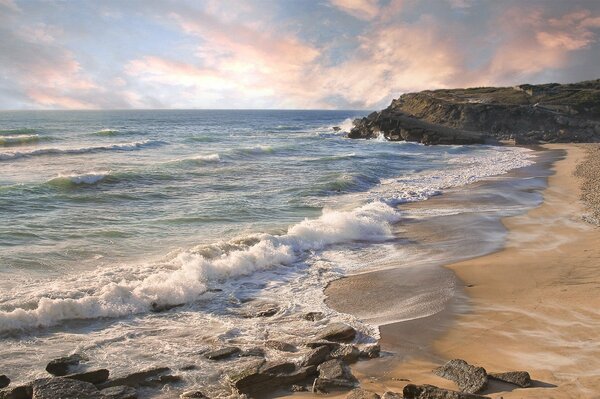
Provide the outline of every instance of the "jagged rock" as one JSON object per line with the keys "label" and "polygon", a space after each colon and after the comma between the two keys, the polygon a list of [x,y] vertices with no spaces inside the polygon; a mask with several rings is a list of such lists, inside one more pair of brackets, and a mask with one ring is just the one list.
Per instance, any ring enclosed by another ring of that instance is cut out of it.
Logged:
{"label": "jagged rock", "polygon": [[321,312],[308,312],[307,314],[306,312],[303,316],[304,319],[310,321],[318,321],[323,319],[324,318],[324,314]]}
{"label": "jagged rock", "polygon": [[88,382],[94,384],[100,384],[108,380],[109,376],[109,370],[105,369],[96,370],[82,373],[66,375],[65,378],[73,379],[81,381]]}
{"label": "jagged rock", "polygon": [[330,355],[331,358],[340,359],[348,363],[352,363],[357,361],[361,353],[359,349],[353,345],[342,345],[331,352]]}
{"label": "jagged rock", "polygon": [[509,383],[525,388],[531,386],[531,379],[529,373],[525,371],[511,371],[513,372],[497,373],[492,373],[488,374],[489,377],[505,382]]}
{"label": "jagged rock", "polygon": [[151,305],[151,309],[150,310],[155,313],[159,313],[167,311],[176,308],[184,306],[186,304],[159,304],[155,302],[154,301]]}
{"label": "jagged rock", "polygon": [[52,360],[47,364],[46,369],[47,372],[55,376],[63,376],[69,374],[70,370],[79,364],[80,362],[88,360],[87,358],[79,354],[74,354],[72,355]]}
{"label": "jagged rock", "polygon": [[99,392],[103,395],[103,399],[137,399],[137,392],[135,388],[127,386],[116,386],[103,389]]}
{"label": "jagged rock", "polygon": [[357,382],[356,378],[353,376],[348,366],[342,361],[338,359],[333,359],[320,364],[317,369],[320,374],[313,384],[313,392],[327,392],[332,389],[345,388],[353,388]]}
{"label": "jagged rock", "polygon": [[421,385],[407,384],[403,390],[403,398],[406,399],[490,399],[489,397],[468,393],[454,391],[440,388],[430,385]]}
{"label": "jagged rock", "polygon": [[11,380],[5,375],[0,375],[0,389],[3,388],[7,387],[10,383]]}
{"label": "jagged rock", "polygon": [[287,343],[279,341],[271,340],[265,342],[265,346],[272,349],[285,352],[295,352],[297,349],[294,345]]}
{"label": "jagged rock", "polygon": [[230,357],[231,356],[240,352],[240,348],[236,347],[226,347],[213,351],[209,352],[203,355],[208,359],[213,360],[219,360]]}
{"label": "jagged rock", "polygon": [[319,336],[320,339],[335,341],[349,341],[353,340],[356,334],[356,330],[350,326],[346,324],[342,323],[332,323],[327,326],[321,333]]}
{"label": "jagged rock", "polygon": [[32,387],[28,385],[24,386],[19,386],[0,391],[0,399],[31,399],[33,394]]}
{"label": "jagged rock", "polygon": [[337,126],[333,126],[332,129],[337,132],[341,130],[341,127]]}
{"label": "jagged rock", "polygon": [[102,399],[102,396],[99,390],[91,383],[60,377],[55,377],[53,378],[47,378],[36,380],[31,384],[32,388],[32,399]]}
{"label": "jagged rock", "polygon": [[149,380],[155,378],[159,377],[166,374],[172,370],[166,367],[160,367],[145,370],[138,372],[133,373],[123,377],[117,378],[112,379],[106,382],[99,385],[101,389],[118,386],[124,386],[137,387],[143,385]]}
{"label": "jagged rock", "polygon": [[318,365],[326,361],[329,357],[330,351],[329,347],[325,346],[321,346],[314,349],[306,355],[302,363],[303,366]]}
{"label": "jagged rock", "polygon": [[359,388],[352,390],[346,397],[346,399],[380,399],[380,396],[376,393]]}
{"label": "jagged rock", "polygon": [[308,391],[308,388],[306,386],[302,385],[297,385],[295,384],[290,387],[290,391],[295,392],[304,392]]}
{"label": "jagged rock", "polygon": [[487,374],[485,369],[481,367],[475,367],[460,359],[453,359],[442,366],[435,369],[434,373],[439,376],[454,381],[462,392],[475,393],[479,392],[487,386],[488,379]]}
{"label": "jagged rock", "polygon": [[179,396],[182,399],[192,398],[205,399],[210,399],[204,393],[198,390],[194,390],[192,391],[185,392]]}
{"label": "jagged rock", "polygon": [[381,348],[379,344],[368,344],[370,345],[365,345],[359,348],[360,350],[360,357],[368,358],[373,359],[371,358],[376,358],[380,356]]}
{"label": "jagged rock", "polygon": [[292,363],[281,363],[277,364],[269,363],[263,364],[255,364],[248,367],[240,373],[230,375],[229,379],[232,386],[239,394],[250,394],[267,389],[289,385],[305,380],[310,376],[316,374],[316,366],[311,366],[303,367],[296,369]]}
{"label": "jagged rock", "polygon": [[383,392],[382,399],[403,399],[402,394],[390,391]]}
{"label": "jagged rock", "polygon": [[313,349],[316,348],[324,346],[328,347],[330,350],[334,350],[338,348],[340,345],[339,343],[323,340],[317,340],[319,341],[314,341],[304,344],[308,347]]}
{"label": "jagged rock", "polygon": [[257,347],[253,347],[255,348],[250,348],[239,353],[240,358],[241,357],[263,357],[265,356],[265,352],[263,348]]}

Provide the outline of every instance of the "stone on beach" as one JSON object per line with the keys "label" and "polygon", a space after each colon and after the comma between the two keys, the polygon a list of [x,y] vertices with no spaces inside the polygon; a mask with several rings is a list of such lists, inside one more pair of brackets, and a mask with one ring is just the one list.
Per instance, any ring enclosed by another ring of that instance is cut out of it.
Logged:
{"label": "stone on beach", "polygon": [[230,382],[235,391],[240,394],[250,394],[300,382],[305,380],[316,373],[316,366],[309,366],[298,368],[292,363],[283,362],[271,363],[257,362],[238,373],[229,375]]}
{"label": "stone on beach", "polygon": [[32,395],[32,387],[28,385],[19,386],[0,391],[0,399],[31,399]]}
{"label": "stone on beach", "polygon": [[371,359],[376,358],[380,356],[381,348],[379,344],[369,344],[363,346],[359,348],[360,350],[360,357],[368,358]]}
{"label": "stone on beach", "polygon": [[0,388],[4,388],[8,386],[9,385],[11,380],[5,375],[0,375]]}
{"label": "stone on beach", "polygon": [[115,386],[113,387],[105,388],[100,391],[103,396],[103,399],[137,399],[137,392],[135,388],[127,386]]}
{"label": "stone on beach", "polygon": [[66,375],[65,378],[73,379],[90,383],[95,384],[100,384],[108,380],[109,376],[109,370],[105,369],[100,369],[98,370],[90,371],[81,373]]}
{"label": "stone on beach", "polygon": [[119,386],[124,386],[137,387],[143,385],[148,382],[148,380],[162,376],[172,371],[166,367],[159,367],[136,372],[123,377],[112,379],[100,385],[101,388],[105,388]]}
{"label": "stone on beach", "polygon": [[298,349],[295,346],[289,343],[278,341],[272,340],[270,340],[265,342],[265,346],[268,348],[274,349],[279,351],[288,352],[294,352]]}
{"label": "stone on beach", "polygon": [[55,376],[63,376],[69,374],[70,370],[81,362],[88,360],[84,356],[77,354],[72,355],[52,360],[47,364],[46,369],[47,372]]}
{"label": "stone on beach", "polygon": [[342,345],[330,353],[330,357],[333,358],[340,359],[348,363],[352,363],[357,361],[361,354],[361,352],[358,348],[353,345]]}
{"label": "stone on beach", "polygon": [[406,399],[491,399],[488,397],[470,393],[460,392],[440,388],[430,385],[421,385],[407,384],[403,390],[403,398]]}
{"label": "stone on beach", "polygon": [[313,392],[327,392],[332,389],[345,388],[353,388],[357,384],[357,380],[352,374],[349,367],[341,360],[337,359],[333,359],[323,363],[318,366],[319,375],[313,384]]}
{"label": "stone on beach", "polygon": [[55,377],[53,378],[47,378],[36,380],[31,384],[32,388],[32,399],[102,399],[103,397],[99,390],[91,383],[60,377]]}
{"label": "stone on beach", "polygon": [[325,315],[321,312],[308,312],[303,315],[303,317],[304,319],[310,321],[318,321],[323,319]]}
{"label": "stone on beach", "polygon": [[446,364],[435,369],[434,373],[439,376],[454,381],[462,392],[473,393],[481,392],[487,385],[488,381],[487,371],[483,368],[470,365],[466,361],[459,359],[454,359],[447,362]]}
{"label": "stone on beach", "polygon": [[377,394],[377,393],[359,388],[352,390],[346,397],[346,399],[380,399],[380,395]]}
{"label": "stone on beach", "polygon": [[337,322],[329,325],[323,330],[319,336],[320,339],[335,341],[349,341],[353,340],[356,335],[356,330],[350,326],[344,323]]}
{"label": "stone on beach", "polygon": [[304,358],[302,365],[305,366],[316,365],[320,364],[324,362],[328,359],[330,352],[329,347],[325,346],[320,346],[310,351]]}
{"label": "stone on beach", "polygon": [[531,379],[529,373],[525,371],[511,371],[513,372],[496,373],[492,373],[488,374],[489,377],[498,380],[516,385],[525,388],[531,386]]}
{"label": "stone on beach", "polygon": [[209,352],[204,355],[207,359],[214,360],[219,360],[230,357],[231,356],[235,354],[237,354],[241,351],[240,348],[236,347],[225,347],[214,351]]}

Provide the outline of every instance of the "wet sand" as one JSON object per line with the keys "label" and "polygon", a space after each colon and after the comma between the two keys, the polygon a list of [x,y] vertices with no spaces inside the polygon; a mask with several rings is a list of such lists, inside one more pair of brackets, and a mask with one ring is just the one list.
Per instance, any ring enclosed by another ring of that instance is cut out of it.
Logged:
{"label": "wet sand", "polygon": [[[372,390],[380,394],[388,390],[400,392],[406,383],[427,383],[456,390],[454,383],[434,376],[430,370],[450,359],[461,358],[492,371],[528,370],[535,381],[534,387],[524,389],[501,383],[491,383],[485,394],[494,398],[522,398],[537,397],[560,398],[600,398],[600,230],[581,219],[588,212],[580,199],[582,182],[574,176],[575,168],[586,157],[586,145],[545,145],[554,156],[541,165],[554,173],[548,180],[548,186],[543,191],[543,204],[523,214],[502,218],[506,234],[502,237],[502,229],[495,230],[495,235],[481,235],[481,241],[487,246],[492,238],[506,244],[490,254],[446,265],[457,277],[456,295],[446,303],[443,310],[431,316],[397,323],[385,323],[381,327],[381,343],[386,355],[380,359],[358,363],[352,367],[363,388]],[[330,306],[362,314],[370,308],[376,313],[389,304],[385,300],[378,304],[373,289],[382,297],[394,297],[391,280],[380,283],[383,271],[351,277],[332,284],[327,291]],[[370,292],[373,299],[365,302],[360,295],[347,295],[351,292]],[[463,192],[466,198],[477,189],[472,188]],[[420,238],[432,239],[431,230]],[[442,230],[438,235],[453,234]],[[479,236],[470,241],[477,243]],[[432,206],[436,201],[423,205]]]}

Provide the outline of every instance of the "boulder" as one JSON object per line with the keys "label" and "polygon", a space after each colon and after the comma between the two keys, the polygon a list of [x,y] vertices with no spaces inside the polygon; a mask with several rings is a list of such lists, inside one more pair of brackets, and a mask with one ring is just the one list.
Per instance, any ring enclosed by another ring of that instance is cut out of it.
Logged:
{"label": "boulder", "polygon": [[81,355],[77,354],[72,355],[52,360],[47,364],[46,369],[47,372],[55,376],[63,376],[69,374],[70,370],[79,364],[80,362],[88,360],[88,359]]}
{"label": "boulder", "polygon": [[292,363],[280,362],[282,363],[273,363],[255,364],[248,367],[239,373],[230,375],[229,380],[234,390],[239,394],[244,394],[248,395],[265,390],[289,385],[303,381],[316,373],[316,366],[307,366],[296,369]]}
{"label": "boulder", "polygon": [[155,313],[159,313],[167,311],[176,308],[184,306],[186,304],[160,304],[156,302],[151,303],[151,307],[150,311]]}
{"label": "boulder", "polygon": [[370,345],[365,345],[359,348],[360,350],[360,357],[366,358],[370,358],[370,359],[379,357],[380,356],[381,348],[379,344],[368,344]]}
{"label": "boulder", "polygon": [[102,394],[92,383],[59,377],[54,378],[47,378],[36,380],[31,384],[32,390],[32,399],[102,399]]}
{"label": "boulder", "polygon": [[357,383],[356,379],[352,374],[347,364],[338,359],[332,359],[320,364],[317,369],[320,374],[313,384],[313,392],[327,392],[333,389],[346,388],[354,388]]}
{"label": "boulder", "polygon": [[476,367],[469,364],[465,361],[460,359],[453,359],[442,366],[435,369],[434,373],[439,376],[454,381],[458,386],[461,392],[476,393],[482,391],[487,386],[488,380],[487,373],[485,369],[481,367]]}
{"label": "boulder", "polygon": [[103,389],[99,392],[102,394],[103,399],[137,399],[137,392],[135,388],[127,386],[116,386]]}
{"label": "boulder", "polygon": [[326,346],[327,347],[331,350],[335,350],[336,349],[341,345],[338,343],[325,340],[317,340],[319,341],[314,341],[306,343],[305,346],[309,347],[310,348],[317,348],[322,346]]}
{"label": "boulder", "polygon": [[376,393],[359,388],[352,390],[346,397],[346,399],[380,399],[380,396]]}
{"label": "boulder", "polygon": [[339,341],[344,342],[353,340],[356,335],[356,330],[350,326],[344,323],[332,323],[327,326],[321,333],[318,338],[333,341]]}
{"label": "boulder", "polygon": [[145,384],[148,380],[162,376],[172,371],[166,367],[159,367],[133,373],[126,376],[121,377],[112,379],[104,383],[100,384],[101,389],[118,386],[124,386],[137,387]]}
{"label": "boulder", "polygon": [[204,393],[198,390],[192,390],[194,391],[189,391],[185,392],[182,394],[180,396],[181,399],[193,398],[202,399],[210,399]]}
{"label": "boulder", "polygon": [[207,359],[214,360],[219,360],[227,358],[231,356],[240,352],[240,348],[236,347],[225,347],[217,350],[208,352],[203,356],[207,358]]}
{"label": "boulder", "polygon": [[488,377],[519,386],[525,388],[531,386],[531,379],[529,373],[525,371],[511,371],[513,372],[497,373],[492,373],[488,374]]}
{"label": "boulder", "polygon": [[31,399],[33,393],[31,386],[18,386],[16,387],[0,391],[0,399]]}
{"label": "boulder", "polygon": [[341,127],[337,126],[333,126],[332,129],[337,132],[341,130]]}
{"label": "boulder", "polygon": [[265,346],[268,348],[274,349],[279,351],[288,352],[295,352],[297,349],[294,345],[287,343],[279,341],[271,340],[265,342]]}
{"label": "boulder", "polygon": [[96,370],[82,373],[66,375],[65,378],[73,379],[81,381],[88,382],[94,384],[100,384],[108,380],[109,376],[109,370],[105,369]]}
{"label": "boulder", "polygon": [[328,359],[330,352],[329,347],[325,346],[321,346],[312,350],[305,356],[302,362],[302,366],[318,365],[324,362]]}
{"label": "boulder", "polygon": [[278,362],[274,361],[272,362],[266,362],[260,367],[259,372],[263,374],[268,374],[272,375],[290,373],[294,371],[296,367],[294,363],[282,361]]}
{"label": "boulder", "polygon": [[352,363],[357,361],[361,353],[359,349],[353,345],[342,345],[334,350],[330,352],[330,358],[340,359],[348,363]]}
{"label": "boulder", "polygon": [[403,398],[406,399],[491,399],[487,397],[474,394],[454,391],[440,388],[430,385],[421,385],[407,384],[403,390]]}
{"label": "boulder", "polygon": [[11,380],[5,375],[0,375],[0,389],[3,388],[7,387],[10,383]]}

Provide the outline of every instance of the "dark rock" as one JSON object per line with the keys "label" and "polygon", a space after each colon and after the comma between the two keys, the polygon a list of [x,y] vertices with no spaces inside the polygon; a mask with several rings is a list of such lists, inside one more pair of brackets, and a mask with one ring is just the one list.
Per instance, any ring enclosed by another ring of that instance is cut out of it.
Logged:
{"label": "dark rock", "polygon": [[33,394],[32,387],[28,385],[24,386],[19,386],[0,391],[0,399],[31,399]]}
{"label": "dark rock", "polygon": [[497,373],[492,373],[488,374],[488,377],[519,386],[525,388],[531,386],[531,379],[529,373],[525,371],[511,371],[513,372]]}
{"label": "dark rock", "polygon": [[[316,367],[312,366],[302,367],[294,370],[288,365],[271,366],[267,363],[263,365],[253,365],[244,370],[240,373],[228,376],[232,386],[239,394],[251,394],[265,390],[289,385],[306,380],[310,376],[316,374]],[[291,368],[292,372],[288,372]]]}
{"label": "dark rock", "polygon": [[106,388],[100,391],[102,395],[103,399],[137,399],[137,392],[135,388],[127,386],[115,386],[113,387]]}
{"label": "dark rock", "polygon": [[88,382],[94,384],[100,384],[108,380],[109,376],[109,370],[105,369],[100,369],[98,370],[81,373],[66,375],[65,378],[73,379],[81,381]]}
{"label": "dark rock", "polygon": [[259,372],[263,374],[268,374],[272,375],[290,373],[294,371],[296,367],[294,363],[282,361],[277,362],[266,362],[260,367]]}
{"label": "dark rock", "polygon": [[407,384],[403,390],[403,398],[406,399],[491,399],[487,397],[474,394],[454,391],[440,388],[430,385],[421,385]]}
{"label": "dark rock", "polygon": [[74,354],[69,356],[56,359],[50,361],[46,367],[46,371],[51,374],[55,376],[63,376],[69,374],[70,370],[79,364],[80,362],[88,360],[88,359],[81,355],[78,354]]}
{"label": "dark rock", "polygon": [[239,353],[240,358],[241,357],[263,357],[265,356],[265,352],[263,348],[257,347],[253,347],[255,348],[250,348]]}
{"label": "dark rock", "polygon": [[60,377],[56,377],[54,378],[47,378],[36,380],[31,384],[32,388],[32,399],[102,399],[102,396],[99,390],[91,383]]}
{"label": "dark rock", "polygon": [[176,308],[184,306],[186,304],[159,304],[155,302],[154,301],[151,305],[151,311],[155,313],[158,313],[167,311]]}
{"label": "dark rock", "polygon": [[318,366],[319,375],[313,384],[313,392],[328,392],[333,389],[344,388],[353,388],[357,384],[357,380],[352,374],[349,367],[342,361],[338,359],[333,359],[323,363]]}
{"label": "dark rock", "polygon": [[202,399],[209,399],[203,392],[196,390],[192,390],[194,391],[189,391],[182,394],[180,396],[181,399],[193,398]]}
{"label": "dark rock", "polygon": [[383,392],[382,399],[403,399],[402,394],[390,391]]}
{"label": "dark rock", "polygon": [[124,386],[137,387],[143,385],[149,380],[166,374],[172,370],[166,367],[159,367],[133,373],[123,377],[118,378],[114,378],[100,385],[101,389],[118,386]]}
{"label": "dark rock", "polygon": [[359,388],[352,390],[346,397],[346,399],[380,399],[380,396],[376,393]]}
{"label": "dark rock", "polygon": [[219,360],[230,357],[231,356],[240,352],[240,348],[236,347],[226,347],[210,352],[209,352],[203,355],[208,359],[213,360]]}
{"label": "dark rock", "polygon": [[297,349],[294,345],[287,343],[279,341],[271,340],[265,342],[265,346],[268,348],[274,349],[279,351],[288,352],[295,352]]}
{"label": "dark rock", "polygon": [[361,353],[359,349],[353,345],[342,345],[334,350],[330,352],[330,358],[340,359],[348,363],[352,363],[357,361]]}
{"label": "dark rock", "polygon": [[318,321],[323,319],[324,318],[324,314],[321,312],[309,312],[305,314],[304,313],[303,317],[305,320],[312,321]]}
{"label": "dark rock", "polygon": [[318,365],[324,362],[328,359],[330,352],[329,346],[321,346],[312,350],[307,354],[302,362],[302,366]]}
{"label": "dark rock", "polygon": [[333,126],[332,129],[337,132],[338,131],[342,130],[341,129],[341,127],[337,126]]}
{"label": "dark rock", "polygon": [[323,340],[318,340],[320,341],[315,341],[307,343],[305,345],[310,348],[316,348],[324,346],[328,347],[330,350],[334,350],[338,348],[340,345],[339,343]]}
{"label": "dark rock", "polygon": [[297,385],[295,384],[290,387],[290,391],[295,392],[304,392],[308,391],[308,388],[306,386],[302,385]]}
{"label": "dark rock", "polygon": [[454,381],[462,392],[473,393],[481,392],[487,385],[488,379],[487,374],[485,369],[481,367],[475,367],[460,359],[453,359],[442,366],[435,369],[434,373],[439,376]]}
{"label": "dark rock", "polygon": [[140,386],[155,387],[160,387],[167,384],[174,384],[182,381],[181,377],[177,375],[165,374],[167,375],[161,375],[149,378],[140,383]]}
{"label": "dark rock", "polygon": [[0,375],[0,389],[3,388],[7,387],[10,383],[11,380],[5,375]]}
{"label": "dark rock", "polygon": [[185,365],[179,368],[179,370],[184,371],[189,371],[198,369],[198,366],[194,364],[187,364],[189,365]]}
{"label": "dark rock", "polygon": [[373,359],[371,358],[376,358],[380,356],[381,348],[379,344],[369,344],[371,345],[366,345],[361,347],[360,350],[360,357],[368,358]]}
{"label": "dark rock", "polygon": [[350,326],[346,324],[342,323],[332,323],[327,326],[321,333],[319,337],[322,339],[334,341],[349,341],[353,340],[356,334],[356,330]]}

